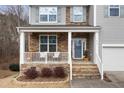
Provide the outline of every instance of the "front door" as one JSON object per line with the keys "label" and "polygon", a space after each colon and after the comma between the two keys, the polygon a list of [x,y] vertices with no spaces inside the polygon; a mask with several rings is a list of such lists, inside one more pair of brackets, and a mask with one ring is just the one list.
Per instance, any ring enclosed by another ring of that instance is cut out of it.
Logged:
{"label": "front door", "polygon": [[73,56],[73,59],[82,59],[83,57],[83,40],[81,39],[73,39],[72,44],[72,50],[73,54],[72,52]]}

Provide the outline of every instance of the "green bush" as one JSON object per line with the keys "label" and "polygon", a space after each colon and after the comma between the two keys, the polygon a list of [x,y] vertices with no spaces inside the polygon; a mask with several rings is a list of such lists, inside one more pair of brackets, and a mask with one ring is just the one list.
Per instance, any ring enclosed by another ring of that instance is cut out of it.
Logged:
{"label": "green bush", "polygon": [[19,64],[10,64],[9,67],[10,70],[13,71],[19,71]]}

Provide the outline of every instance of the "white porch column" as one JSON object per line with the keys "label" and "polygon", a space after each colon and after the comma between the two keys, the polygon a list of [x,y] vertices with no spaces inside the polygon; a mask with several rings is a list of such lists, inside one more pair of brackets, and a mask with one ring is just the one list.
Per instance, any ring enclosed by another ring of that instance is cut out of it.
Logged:
{"label": "white porch column", "polygon": [[68,32],[68,62],[70,65],[70,80],[72,80],[72,65],[71,52],[71,45],[72,33],[70,32]]}
{"label": "white porch column", "polygon": [[96,54],[100,55],[99,54],[99,34],[100,33],[96,32],[94,34],[94,63],[96,63]]}
{"label": "white porch column", "polygon": [[20,35],[20,65],[23,64],[24,64],[24,58],[25,46],[25,37],[24,32],[21,32]]}
{"label": "white porch column", "polygon": [[95,36],[96,48],[96,50],[95,50],[98,55],[99,55],[99,33],[97,32],[96,31]]}
{"label": "white porch column", "polygon": [[[99,43],[100,45],[99,40],[99,32],[95,32],[94,41],[95,41],[94,45],[95,44],[94,46],[95,50],[94,59],[95,57],[94,62],[98,63],[97,64],[101,75],[101,80],[103,80],[103,64],[101,58],[99,56]],[[96,53],[98,55],[96,60]],[[97,62],[98,61],[100,62]]]}

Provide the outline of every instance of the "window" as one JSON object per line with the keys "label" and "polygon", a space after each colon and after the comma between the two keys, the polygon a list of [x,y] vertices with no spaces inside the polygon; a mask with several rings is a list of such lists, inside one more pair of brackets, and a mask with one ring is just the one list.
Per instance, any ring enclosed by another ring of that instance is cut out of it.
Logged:
{"label": "window", "polygon": [[57,7],[40,7],[39,10],[39,21],[42,22],[57,22]]}
{"label": "window", "polygon": [[57,48],[57,39],[55,35],[41,35],[40,38],[40,52],[56,52]]}
{"label": "window", "polygon": [[73,7],[73,22],[83,22],[83,7]]}
{"label": "window", "polygon": [[119,13],[120,9],[119,5],[110,5],[109,8],[109,16],[119,16],[120,14]]}

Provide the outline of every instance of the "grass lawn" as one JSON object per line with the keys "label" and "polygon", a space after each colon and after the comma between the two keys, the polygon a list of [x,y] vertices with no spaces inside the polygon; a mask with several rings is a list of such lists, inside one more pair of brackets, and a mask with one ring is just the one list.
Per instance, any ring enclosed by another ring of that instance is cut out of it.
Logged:
{"label": "grass lawn", "polygon": [[16,72],[8,70],[0,70],[0,79],[2,79],[13,75],[19,73],[17,72]]}

